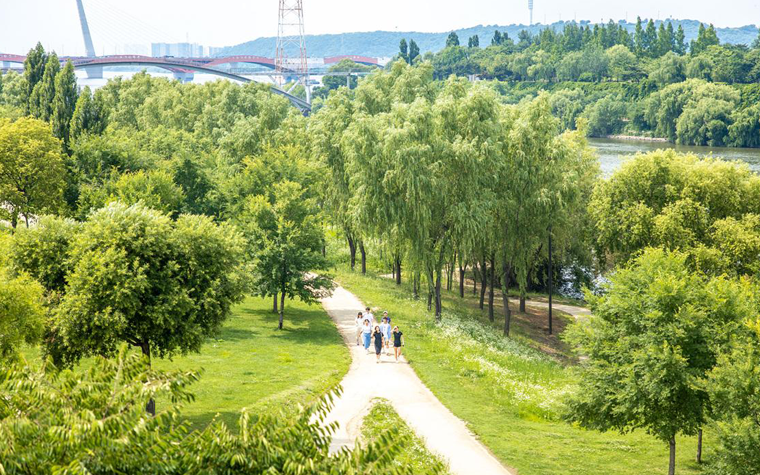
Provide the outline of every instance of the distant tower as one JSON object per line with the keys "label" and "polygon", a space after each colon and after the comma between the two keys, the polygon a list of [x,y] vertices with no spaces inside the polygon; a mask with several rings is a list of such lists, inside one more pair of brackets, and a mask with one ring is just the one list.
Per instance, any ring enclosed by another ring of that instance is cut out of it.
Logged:
{"label": "distant tower", "polygon": [[529,24],[529,26],[532,26],[533,6],[533,0],[528,0],[528,5],[530,17]]}
{"label": "distant tower", "polygon": [[307,102],[310,102],[310,96],[308,72],[307,56],[304,32],[304,26],[302,0],[279,0],[279,18],[275,62],[275,70],[279,75],[280,87],[287,81],[288,75],[294,76],[298,83],[303,84],[306,90]]}
{"label": "distant tower", "polygon": [[[91,35],[82,0],[76,0],[82,31],[84,39],[86,56],[92,58],[96,57],[96,54]],[[103,70],[102,66],[94,66],[85,68],[85,70],[89,78],[94,79],[99,79],[103,77]]]}

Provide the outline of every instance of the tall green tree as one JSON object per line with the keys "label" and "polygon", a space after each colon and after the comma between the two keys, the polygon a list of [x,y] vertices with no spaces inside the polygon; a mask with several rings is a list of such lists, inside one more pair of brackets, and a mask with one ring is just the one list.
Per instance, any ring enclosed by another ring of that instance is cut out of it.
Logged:
{"label": "tall green tree", "polygon": [[322,296],[329,294],[333,285],[329,276],[315,274],[326,267],[326,261],[322,254],[324,239],[320,216],[314,198],[306,198],[304,189],[297,183],[286,181],[275,184],[271,196],[260,195],[249,198],[243,211],[237,219],[248,240],[248,254],[253,267],[252,287],[256,294],[270,297],[280,295],[278,329],[283,330],[285,299],[297,298],[311,304]]}
{"label": "tall green tree", "polygon": [[35,86],[29,99],[29,104],[31,115],[45,121],[50,121],[53,114],[53,104],[56,94],[56,78],[60,70],[60,61],[54,52],[48,56],[43,75],[40,81]]}
{"label": "tall green tree", "polygon": [[47,123],[31,118],[23,118],[14,122],[0,119],[0,201],[6,205],[0,208],[0,213],[9,219],[13,228],[17,227],[18,219],[22,216],[28,227],[30,219],[39,214],[58,211],[63,202],[63,190],[65,182],[65,170],[60,141],[52,135],[50,127]]}
{"label": "tall green tree", "polygon": [[415,59],[419,57],[420,55],[420,51],[419,47],[413,38],[412,40],[411,38],[409,45],[409,64],[414,64]]}
{"label": "tall green tree", "polygon": [[74,114],[78,96],[78,90],[73,65],[71,61],[67,61],[66,65],[57,75],[55,79],[55,87],[56,91],[53,103],[51,122],[54,135],[62,140],[64,146],[64,150],[69,151],[71,121]]}
{"label": "tall green tree", "polygon": [[468,47],[471,48],[476,48],[480,46],[479,42],[479,38],[478,35],[472,35],[468,40]]}
{"label": "tall green tree", "polygon": [[400,39],[399,50],[399,54],[401,58],[402,59],[406,62],[409,63],[409,55],[408,46],[407,42],[405,38]]}
{"label": "tall green tree", "polygon": [[701,53],[709,47],[714,45],[716,46],[720,44],[717,34],[713,25],[711,24],[706,29],[704,25],[700,23],[697,39],[692,41],[691,44],[690,51],[693,56]]}
{"label": "tall green tree", "polygon": [[669,475],[675,474],[676,436],[681,435],[695,435],[707,421],[710,407],[710,397],[701,382],[715,366],[720,349],[735,326],[747,315],[757,315],[752,303],[752,291],[748,282],[734,282],[721,277],[706,279],[691,270],[687,264],[685,255],[658,250],[647,250],[627,267],[619,269],[613,274],[603,296],[587,295],[594,317],[574,334],[572,340],[590,360],[582,374],[578,391],[570,400],[568,418],[584,427],[605,431],[616,430],[625,433],[641,428],[670,446]]}
{"label": "tall green tree", "polygon": [[634,50],[637,56],[641,56],[645,53],[646,47],[645,33],[642,24],[641,18],[637,17],[634,34]]}
{"label": "tall green tree", "polygon": [[448,36],[446,40],[445,47],[450,47],[459,46],[460,44],[458,36],[455,32],[452,31]]}
{"label": "tall green tree", "polygon": [[47,62],[47,55],[42,44],[38,42],[36,46],[28,52],[24,64],[24,78],[26,81],[26,88],[24,96],[25,111],[30,114],[30,104],[29,100],[36,85],[42,80]]}
{"label": "tall green tree", "polygon": [[70,123],[70,140],[73,141],[80,136],[87,133],[98,134],[102,133],[105,128],[103,113],[99,104],[94,99],[89,86],[86,86],[78,97]]}
{"label": "tall green tree", "polygon": [[675,34],[674,39],[674,49],[673,51],[680,55],[684,55],[687,51],[687,47],[685,39],[685,33],[682,26],[679,22],[678,28]]}
{"label": "tall green tree", "polygon": [[[216,225],[207,217],[184,215],[173,221],[167,216],[138,204],[129,207],[119,203],[114,203],[91,215],[72,243],[69,255],[71,271],[66,277],[65,292],[52,320],[47,350],[59,364],[71,364],[88,355],[114,355],[122,342],[138,347],[148,360],[156,354],[160,357],[199,351],[206,338],[217,333],[230,312],[231,305],[241,298],[243,289],[241,270],[243,243],[241,236],[229,225]],[[154,412],[154,406],[148,406],[149,412]]]}

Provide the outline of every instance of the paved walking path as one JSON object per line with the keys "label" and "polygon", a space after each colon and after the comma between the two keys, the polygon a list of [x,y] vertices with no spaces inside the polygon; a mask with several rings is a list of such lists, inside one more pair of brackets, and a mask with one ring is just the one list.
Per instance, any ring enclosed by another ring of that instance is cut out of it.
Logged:
{"label": "paved walking path", "polygon": [[394,357],[383,355],[380,363],[376,363],[373,346],[371,355],[367,353],[362,346],[356,346],[355,320],[357,313],[365,307],[354,295],[341,287],[337,287],[332,296],[322,300],[323,305],[338,327],[352,354],[352,365],[342,383],[343,393],[326,419],[326,423],[339,422],[339,429],[333,436],[331,450],[336,451],[343,447],[353,447],[360,430],[362,420],[371,406],[373,398],[385,398],[391,403],[399,415],[425,442],[428,449],[448,460],[452,475],[506,475],[511,473],[483,446],[467,428],[464,423],[450,412],[421,381],[406,361],[395,362]]}
{"label": "paved walking path", "polygon": [[[591,311],[587,308],[563,304],[559,304],[553,301],[552,306],[553,309],[562,311],[574,317],[576,320],[591,316]],[[526,300],[526,306],[530,306],[544,309],[548,309],[548,302],[528,300]]]}

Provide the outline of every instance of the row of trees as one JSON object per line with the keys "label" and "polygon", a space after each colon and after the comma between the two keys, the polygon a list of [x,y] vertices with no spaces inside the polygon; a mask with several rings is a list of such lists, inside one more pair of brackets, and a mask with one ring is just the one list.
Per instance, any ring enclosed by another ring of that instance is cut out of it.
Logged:
{"label": "row of trees", "polygon": [[543,48],[540,43],[525,41],[524,48],[496,43],[484,49],[474,47],[450,46],[435,54],[426,53],[425,58],[433,61],[436,77],[442,79],[451,74],[464,75],[478,75],[484,78],[506,81],[538,81],[550,83],[565,81],[597,82],[608,81],[637,81],[650,80],[657,85],[662,83],[662,70],[675,63],[679,68],[675,81],[680,77],[694,77],[729,83],[756,83],[760,70],[760,48],[732,45],[721,45],[716,42],[709,42],[702,48],[696,48],[688,55],[669,50],[661,55],[640,57],[635,49],[626,44],[602,45],[595,42],[587,44],[581,49]]}
{"label": "row of trees", "polygon": [[364,270],[365,241],[378,241],[393,261],[399,281],[402,267],[410,274],[417,295],[421,285],[426,284],[429,306],[440,319],[442,274],[444,266],[466,268],[477,263],[487,280],[492,320],[494,289],[499,287],[505,302],[504,333],[509,334],[510,318],[508,288],[515,282],[524,292],[536,268],[537,257],[547,252],[546,240],[551,232],[559,249],[571,246],[579,236],[563,231],[583,217],[584,199],[589,195],[596,171],[593,157],[586,151],[582,137],[577,133],[560,134],[558,123],[551,115],[548,98],[543,96],[520,107],[505,106],[491,89],[453,78],[437,87],[429,63],[413,68],[397,61],[389,72],[380,72],[361,82],[356,90],[341,89],[332,94],[310,121],[316,138],[315,151],[329,173],[325,191],[325,205],[332,222],[343,231],[351,251],[352,267],[356,250],[361,251]]}

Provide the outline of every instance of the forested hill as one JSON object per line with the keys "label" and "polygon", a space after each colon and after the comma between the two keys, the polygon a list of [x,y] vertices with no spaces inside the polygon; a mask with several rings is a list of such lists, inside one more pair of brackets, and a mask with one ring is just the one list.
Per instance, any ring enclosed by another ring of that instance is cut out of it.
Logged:
{"label": "forested hill", "polygon": [[[377,31],[337,34],[307,35],[307,49],[310,57],[321,57],[338,55],[359,54],[374,57],[390,57],[398,53],[398,46],[401,38],[414,39],[419,46],[422,53],[429,51],[436,52],[443,49],[449,32],[433,33]],[[516,38],[520,30],[527,30],[536,35],[547,26],[539,24],[531,26],[513,24],[507,26],[489,25],[485,26],[481,25],[455,31],[460,38],[468,38],[473,35],[478,35],[483,46],[488,44],[495,30],[506,31],[511,38]],[[243,54],[270,56],[274,55],[276,38],[272,37],[265,37],[234,46],[224,48],[219,56]],[[740,27],[715,28],[721,43],[742,44],[750,45],[757,36],[759,30],[754,24]],[[687,43],[696,38],[700,22],[695,20],[671,20],[675,29],[679,24],[683,26]],[[560,32],[567,22],[559,21],[548,26]],[[620,21],[632,33],[635,27],[635,23]],[[590,24],[588,21],[581,21],[582,25]],[[662,21],[656,21],[654,26],[658,26]]]}

